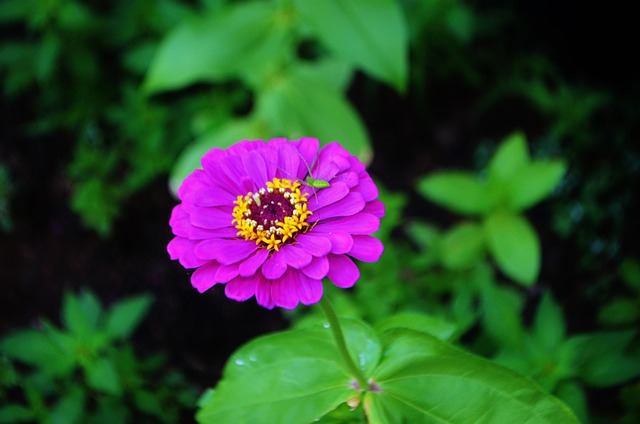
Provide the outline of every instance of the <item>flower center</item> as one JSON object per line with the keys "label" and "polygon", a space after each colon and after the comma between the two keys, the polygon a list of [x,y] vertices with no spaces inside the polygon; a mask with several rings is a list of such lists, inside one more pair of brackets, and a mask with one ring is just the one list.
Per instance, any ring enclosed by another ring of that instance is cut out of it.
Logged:
{"label": "flower center", "polygon": [[278,251],[282,244],[290,240],[294,240],[296,233],[305,232],[309,227],[309,223],[305,221],[313,213],[307,209],[308,193],[303,194],[300,190],[301,185],[299,181],[292,181],[288,179],[275,178],[271,181],[266,183],[267,188],[262,188],[255,193],[250,192],[243,196],[239,195],[234,204],[232,224],[238,229],[237,235],[243,237],[247,240],[253,240],[271,250]]}

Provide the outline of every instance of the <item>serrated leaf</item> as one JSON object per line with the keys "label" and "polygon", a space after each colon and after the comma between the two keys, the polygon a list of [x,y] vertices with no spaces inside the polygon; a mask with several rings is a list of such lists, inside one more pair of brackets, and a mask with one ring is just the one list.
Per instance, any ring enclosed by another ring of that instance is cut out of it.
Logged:
{"label": "serrated leaf", "polygon": [[276,25],[275,10],[271,4],[255,1],[231,5],[188,20],[170,32],[162,42],[152,62],[143,86],[146,91],[151,93],[163,90],[181,88],[193,83],[203,81],[221,81],[244,72],[256,72],[256,68],[267,66],[275,55],[283,52],[284,31]]}
{"label": "serrated leaf", "polygon": [[510,135],[503,140],[494,154],[488,166],[489,173],[490,177],[506,183],[530,162],[527,144],[524,134],[519,131]]}
{"label": "serrated leaf", "polygon": [[[343,403],[359,395],[350,385],[353,380],[341,363],[328,328],[300,330],[291,330],[261,337],[250,342],[232,355],[224,369],[223,377],[214,390],[200,400],[200,409],[196,417],[199,423],[236,424],[240,422],[261,423],[307,423],[323,416]],[[347,320],[345,332],[351,340],[356,339],[360,340],[351,351],[356,354],[363,353],[363,341],[367,342],[369,331],[355,338],[353,333],[367,327],[362,324],[352,325],[353,321]],[[364,364],[360,364],[364,370],[373,367],[368,361],[376,347],[364,345]]]}
{"label": "serrated leaf", "polygon": [[294,72],[261,92],[258,99],[257,114],[273,128],[275,133],[282,134],[291,139],[295,139],[312,134],[324,144],[337,140],[344,147],[365,162],[370,162],[372,152],[368,135],[365,127],[360,118],[349,102],[344,98],[343,94],[325,85],[319,80],[314,80]]}
{"label": "serrated leaf", "polygon": [[111,336],[117,339],[127,339],[137,327],[148,311],[152,301],[151,295],[142,295],[121,301],[112,307],[107,316],[106,323],[106,330]]}
{"label": "serrated leaf", "polygon": [[73,386],[70,390],[62,395],[53,407],[46,418],[43,422],[45,424],[72,423],[80,423],[84,410],[85,398],[85,394],[79,386]]}
{"label": "serrated leaf", "polygon": [[120,378],[114,363],[106,358],[99,358],[85,365],[85,371],[88,385],[99,392],[111,394],[116,396],[121,394],[122,390]]}
{"label": "serrated leaf", "polygon": [[450,230],[445,234],[442,240],[442,261],[445,267],[452,270],[460,270],[468,268],[477,263],[483,256],[485,249],[485,238],[483,229],[481,225],[470,222],[463,222]]}
{"label": "serrated leaf", "polygon": [[508,189],[507,200],[509,208],[513,211],[520,211],[532,206],[549,195],[559,183],[566,171],[566,165],[561,161],[536,161],[527,165],[514,175],[507,185]]}
{"label": "serrated leaf", "polygon": [[425,423],[429,422],[448,423],[515,423],[519,422],[531,424],[543,423],[552,424],[569,423],[574,424],[579,422],[568,408],[558,400],[542,391],[535,383],[521,375],[484,359],[457,349],[429,335],[406,329],[395,329],[385,333],[384,341],[386,347],[382,362],[372,378],[380,388],[380,392],[370,392],[365,395],[365,407],[370,423]]}
{"label": "serrated leaf", "polygon": [[340,58],[361,68],[369,74],[390,84],[401,92],[405,91],[408,69],[408,48],[406,24],[399,4],[392,0],[351,0],[347,2],[340,0],[297,0],[296,6],[300,13],[302,22],[308,25],[318,39],[333,53]]}
{"label": "serrated leaf", "polygon": [[488,216],[484,222],[489,249],[499,267],[506,275],[522,285],[529,286],[535,283],[540,269],[540,243],[536,232],[526,219],[519,215],[498,212]]}
{"label": "serrated leaf", "polygon": [[487,186],[470,173],[454,171],[434,173],[433,174],[419,181],[417,188],[420,193],[428,199],[440,205],[462,214],[475,215],[483,214],[489,211],[490,205]]}
{"label": "serrated leaf", "polygon": [[564,340],[565,332],[565,323],[561,307],[556,303],[547,291],[543,296],[539,305],[534,319],[532,331],[536,341],[536,345],[549,353],[556,352]]}

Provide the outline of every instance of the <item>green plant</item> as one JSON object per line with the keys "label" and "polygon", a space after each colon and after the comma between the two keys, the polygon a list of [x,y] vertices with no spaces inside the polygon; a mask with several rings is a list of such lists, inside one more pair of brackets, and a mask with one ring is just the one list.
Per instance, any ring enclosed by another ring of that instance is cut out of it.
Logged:
{"label": "green plant", "polygon": [[137,356],[128,341],[146,314],[151,303],[151,297],[144,295],[130,298],[117,303],[107,310],[103,309],[96,297],[88,291],[78,295],[66,294],[61,315],[63,327],[59,328],[47,321],[40,321],[40,329],[18,331],[3,338],[0,342],[0,352],[4,362],[1,382],[7,399],[4,406],[0,407],[0,422],[86,423],[124,422],[145,417],[167,423],[175,422],[186,409],[192,407],[195,401],[194,393],[188,387],[182,375],[176,372],[165,372],[163,356],[157,355],[142,359]]}

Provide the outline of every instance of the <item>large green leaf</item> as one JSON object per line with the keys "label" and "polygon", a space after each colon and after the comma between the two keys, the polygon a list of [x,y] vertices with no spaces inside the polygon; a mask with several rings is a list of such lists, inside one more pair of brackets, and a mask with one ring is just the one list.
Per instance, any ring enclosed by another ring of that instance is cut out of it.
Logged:
{"label": "large green leaf", "polygon": [[307,24],[317,38],[331,51],[340,58],[361,68],[366,72],[392,85],[399,91],[404,91],[406,85],[408,69],[408,50],[406,24],[398,2],[391,0],[297,0],[296,5],[302,18],[303,23]]}
{"label": "large green leaf", "polygon": [[523,216],[500,212],[496,212],[487,217],[485,221],[485,230],[489,248],[500,269],[508,276],[519,283],[528,286],[532,285],[536,281],[540,267],[540,245],[538,237],[534,229]]}
{"label": "large green leaf", "polygon": [[177,27],[163,40],[152,62],[144,83],[145,91],[150,92],[180,88],[199,81],[219,81],[244,73],[255,72],[271,63],[275,56],[284,52],[285,33],[279,24],[273,6],[266,2],[254,1],[227,6],[221,10],[214,10],[205,15],[192,18]]}
{"label": "large green leaf", "polygon": [[322,79],[313,79],[309,73],[298,72],[294,69],[290,74],[283,76],[260,93],[256,113],[273,128],[275,132],[290,138],[297,138],[307,136],[317,137],[323,144],[333,141],[338,141],[349,151],[365,161],[370,160],[371,150],[368,136],[363,123],[351,105],[335,87],[324,84]]}
{"label": "large green leaf", "polygon": [[485,238],[482,226],[476,223],[468,222],[464,222],[449,230],[442,239],[442,261],[446,268],[457,270],[465,269],[477,263],[481,258],[485,250]]}
{"label": "large green leaf", "polygon": [[64,335],[67,342],[61,345],[45,333],[32,330],[26,330],[4,337],[0,343],[0,352],[8,356],[24,363],[38,367],[46,373],[50,373],[55,375],[64,374],[70,371],[75,366],[76,357],[72,351],[73,345],[73,340],[68,335]]}
{"label": "large green leaf", "polygon": [[419,192],[432,201],[459,213],[474,215],[487,213],[491,206],[487,190],[487,186],[470,173],[455,171],[434,173],[420,181],[417,188]]}
{"label": "large green leaf", "polygon": [[202,401],[196,419],[201,423],[229,424],[248,423],[256,424],[265,423],[308,423],[321,417],[350,399],[358,397],[358,392],[351,387],[352,379],[339,361],[339,356],[328,329],[304,329],[283,332],[258,338],[243,347],[232,356],[225,367],[223,377],[211,395]]}
{"label": "large green leaf", "polygon": [[373,377],[379,388],[378,392],[370,392],[365,395],[365,407],[371,423],[489,423],[546,423],[550,424],[579,423],[571,411],[560,401],[544,392],[528,378],[481,358],[464,352],[426,334],[406,329],[393,329],[385,333],[385,352],[381,363]]}
{"label": "large green leaf", "polygon": [[514,211],[519,211],[527,208],[533,205],[549,195],[558,184],[562,178],[566,170],[566,165],[561,161],[534,161],[526,166],[514,175],[507,185],[508,192],[507,197],[508,207]]}

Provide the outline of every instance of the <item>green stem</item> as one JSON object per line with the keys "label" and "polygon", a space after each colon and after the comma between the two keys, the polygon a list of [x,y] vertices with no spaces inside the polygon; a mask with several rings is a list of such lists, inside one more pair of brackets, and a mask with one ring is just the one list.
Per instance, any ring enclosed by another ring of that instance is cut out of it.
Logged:
{"label": "green stem", "polygon": [[361,371],[354,362],[349,353],[341,326],[338,318],[326,295],[323,295],[321,299],[320,304],[329,322],[330,327],[332,331],[336,345],[345,365],[355,378],[358,384],[361,389],[367,391],[371,390],[371,386]]}

